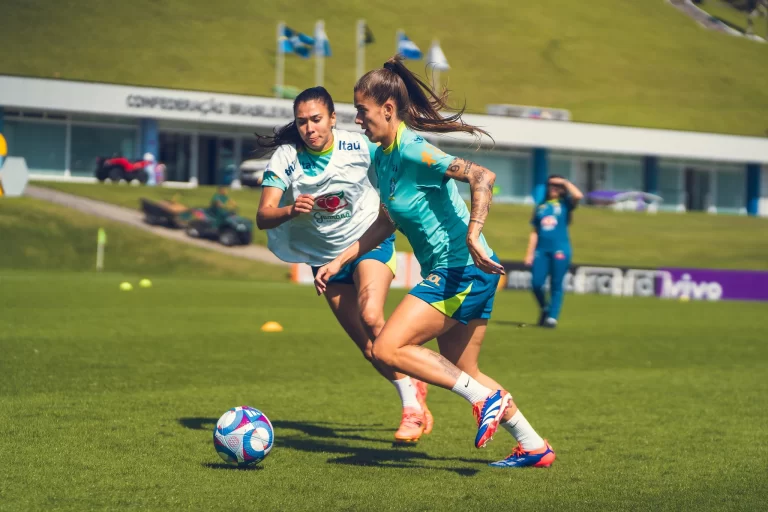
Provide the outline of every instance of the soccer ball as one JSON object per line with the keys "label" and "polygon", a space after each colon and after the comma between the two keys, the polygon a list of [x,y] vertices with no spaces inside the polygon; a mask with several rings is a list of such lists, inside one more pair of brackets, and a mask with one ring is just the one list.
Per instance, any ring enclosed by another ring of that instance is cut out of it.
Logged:
{"label": "soccer ball", "polygon": [[257,464],[267,457],[272,448],[274,440],[274,432],[270,420],[260,411],[254,408],[246,406],[231,408],[219,419],[213,432],[213,441],[215,449],[221,458],[229,464],[244,467],[252,466]]}

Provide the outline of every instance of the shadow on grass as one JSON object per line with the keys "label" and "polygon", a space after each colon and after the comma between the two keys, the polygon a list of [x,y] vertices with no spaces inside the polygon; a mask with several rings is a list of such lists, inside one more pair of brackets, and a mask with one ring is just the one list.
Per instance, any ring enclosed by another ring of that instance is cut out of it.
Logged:
{"label": "shadow on grass", "polygon": [[537,327],[536,323],[530,323],[515,321],[495,320],[491,323],[500,325],[511,326],[522,328],[527,327]]}
{"label": "shadow on grass", "polygon": [[263,467],[257,465],[253,466],[245,467],[239,467],[223,463],[203,463],[202,466],[211,469],[231,470],[246,471],[256,471],[264,469]]}
{"label": "shadow on grass", "polygon": [[[387,428],[378,428],[372,429],[370,425],[356,425],[322,422],[274,421],[273,425],[276,429],[299,431],[300,435],[278,435],[275,441],[276,446],[312,453],[337,454],[326,461],[331,464],[401,469],[427,469],[447,471],[463,476],[474,476],[480,470],[472,467],[457,467],[456,463],[463,464],[487,464],[486,460],[445,457],[433,457],[416,449],[418,445],[405,445],[395,444],[388,440],[365,437],[352,433],[363,429],[369,431],[392,431]],[[210,432],[215,426],[216,418],[180,418],[178,421],[181,426],[194,430],[202,430]],[[391,448],[371,448],[351,445],[348,441],[363,441],[389,444]],[[452,462],[454,467],[442,467],[429,465],[430,462]],[[203,464],[207,467],[217,469],[223,468],[238,469],[224,464]]]}

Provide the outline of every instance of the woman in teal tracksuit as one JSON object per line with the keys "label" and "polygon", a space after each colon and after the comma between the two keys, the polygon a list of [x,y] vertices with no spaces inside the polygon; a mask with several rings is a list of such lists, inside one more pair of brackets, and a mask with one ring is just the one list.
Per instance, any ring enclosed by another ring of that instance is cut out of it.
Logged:
{"label": "woman in teal tracksuit", "polygon": [[[532,283],[533,291],[541,310],[539,321],[540,326],[552,328],[556,327],[563,300],[563,280],[569,268],[572,254],[568,228],[571,222],[572,214],[583,194],[578,188],[566,179],[560,176],[553,175],[548,178],[545,199],[536,207],[531,220],[533,229],[530,235],[525,264],[532,267]],[[550,276],[550,301],[548,304],[544,288],[547,276]]]}

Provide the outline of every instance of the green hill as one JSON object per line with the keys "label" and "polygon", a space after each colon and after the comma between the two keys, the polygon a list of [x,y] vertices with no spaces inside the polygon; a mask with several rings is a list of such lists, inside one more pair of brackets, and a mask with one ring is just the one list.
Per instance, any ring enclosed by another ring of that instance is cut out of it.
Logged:
{"label": "green hill", "polygon": [[[276,22],[283,19],[291,28],[311,33],[315,19],[324,19],[334,54],[328,61],[326,84],[336,99],[349,102],[354,78],[354,29],[356,19],[365,17],[377,40],[367,49],[367,67],[378,66],[394,52],[395,31],[401,27],[425,52],[433,38],[439,39],[453,70],[444,74],[460,103],[465,97],[470,111],[483,112],[487,103],[515,103],[568,108],[578,121],[741,134],[764,135],[768,126],[767,68],[762,65],[768,55],[768,46],[705,30],[663,1],[593,0],[587,3],[559,0],[540,2],[469,0],[371,3],[359,0],[337,3],[300,0],[288,3],[187,0],[135,0],[128,2],[21,0],[3,0],[0,73],[263,95],[269,95],[273,84]],[[314,62],[289,56],[286,66],[286,83],[299,87],[313,86]],[[423,73],[423,61],[412,65]]]}

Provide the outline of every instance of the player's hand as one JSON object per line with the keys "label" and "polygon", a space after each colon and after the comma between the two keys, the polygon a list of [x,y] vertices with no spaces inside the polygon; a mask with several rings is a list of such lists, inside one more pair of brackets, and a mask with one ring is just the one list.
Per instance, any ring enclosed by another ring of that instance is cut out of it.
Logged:
{"label": "player's hand", "polygon": [[309,194],[301,194],[296,200],[296,201],[292,207],[292,211],[291,212],[294,217],[296,215],[309,213],[312,211],[314,204],[314,198]]}
{"label": "player's hand", "polygon": [[564,178],[558,177],[552,177],[547,180],[551,184],[557,185],[564,186],[568,180]]}
{"label": "player's hand", "polygon": [[525,266],[531,267],[533,263],[534,257],[534,255],[532,254],[526,254],[524,261]]}
{"label": "player's hand", "polygon": [[503,266],[501,264],[494,261],[488,256],[478,238],[471,237],[473,238],[467,238],[467,245],[471,256],[476,266],[484,272],[490,274],[497,274],[504,275],[505,273]]}
{"label": "player's hand", "polygon": [[340,272],[341,266],[337,259],[334,260],[323,266],[319,269],[315,277],[314,284],[318,295],[325,293],[327,286],[329,280]]}

